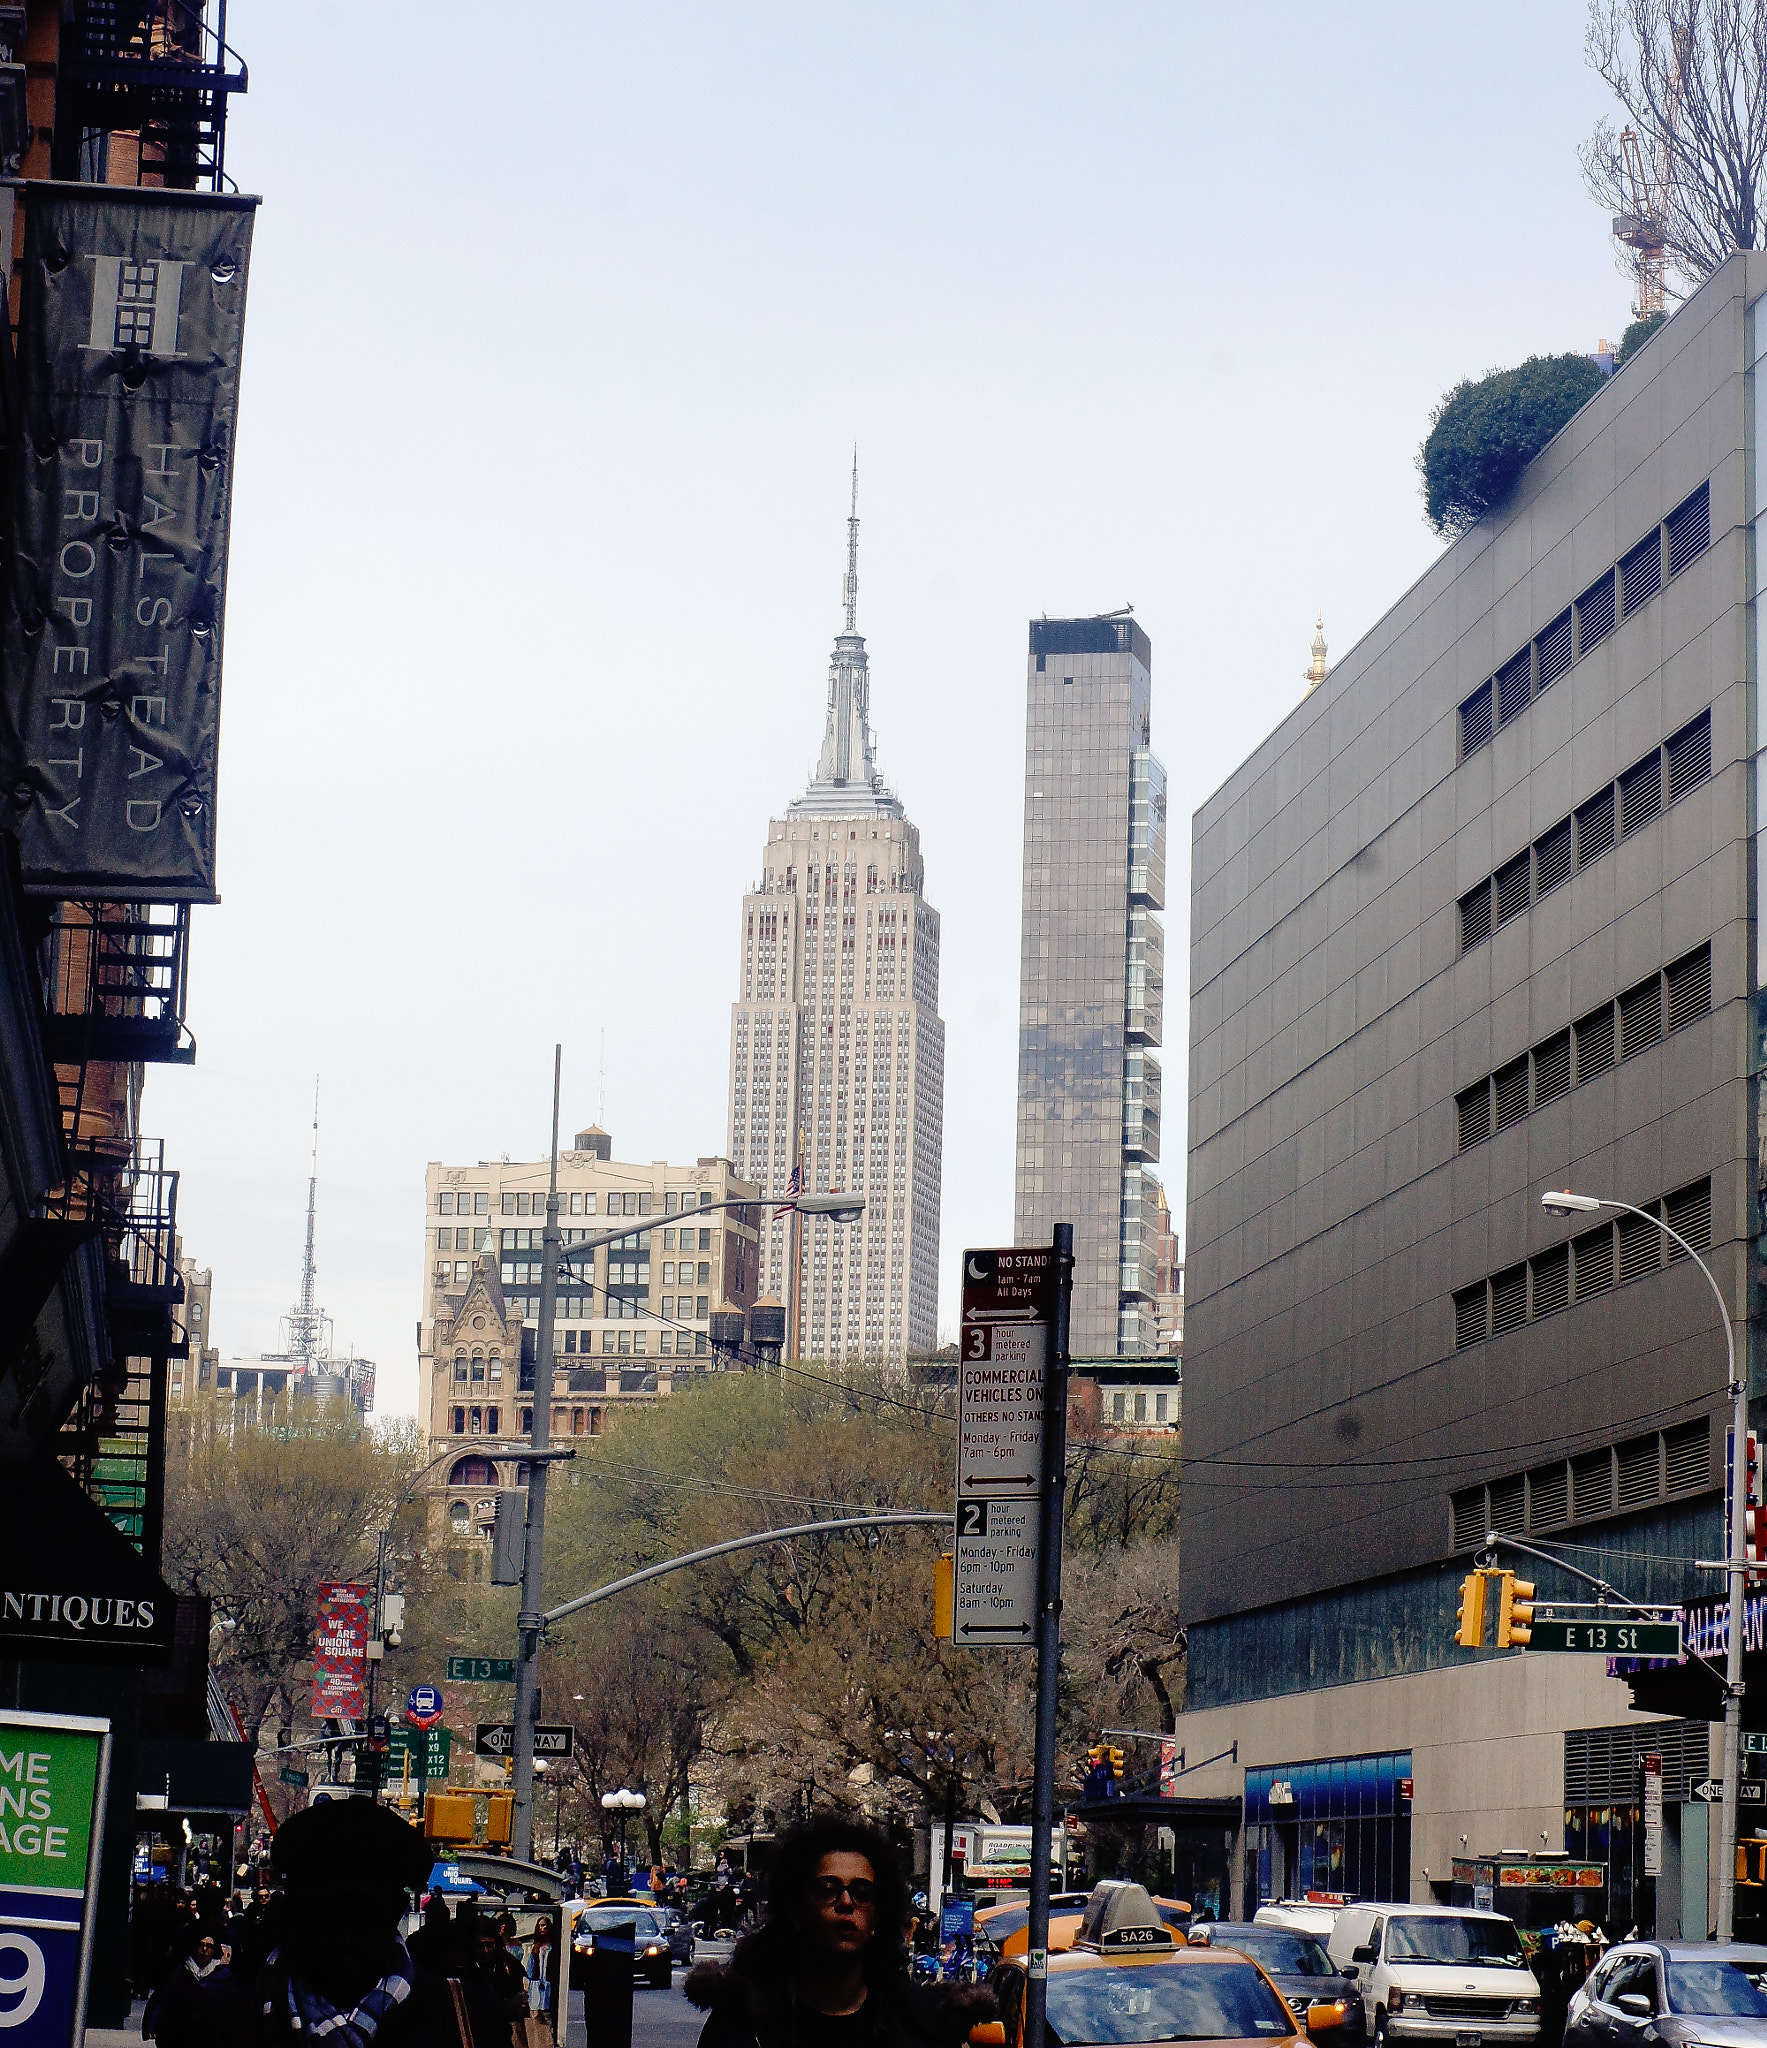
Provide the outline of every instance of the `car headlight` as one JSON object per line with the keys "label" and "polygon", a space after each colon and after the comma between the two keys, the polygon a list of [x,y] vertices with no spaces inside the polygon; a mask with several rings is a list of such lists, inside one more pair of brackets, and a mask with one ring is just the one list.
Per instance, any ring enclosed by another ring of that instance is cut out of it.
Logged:
{"label": "car headlight", "polygon": [[1515,2016],[1537,2016],[1542,2008],[1539,1999],[1524,1999],[1513,2001],[1512,2011]]}

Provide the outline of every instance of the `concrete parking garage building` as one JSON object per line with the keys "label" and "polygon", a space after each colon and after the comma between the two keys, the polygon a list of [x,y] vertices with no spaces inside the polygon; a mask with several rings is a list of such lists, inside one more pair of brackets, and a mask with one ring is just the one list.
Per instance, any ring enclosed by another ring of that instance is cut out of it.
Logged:
{"label": "concrete parking garage building", "polygon": [[[1199,1795],[1241,1794],[1241,1824],[1222,1844],[1234,1911],[1311,1886],[1388,1899],[1448,1899],[1457,1856],[1545,1847],[1609,1866],[1608,1925],[1705,1934],[1717,1811],[1689,1797],[1716,1762],[1716,1692],[1697,1673],[1645,1674],[1636,1690],[1669,1714],[1636,1712],[1633,1683],[1600,1660],[1453,1647],[1457,1586],[1488,1526],[1559,1555],[1649,1601],[1711,1600],[1723,1587],[1696,1563],[1720,1555],[1726,1350],[1707,1283],[1650,1223],[1544,1214],[1540,1193],[1563,1186],[1648,1208],[1704,1248],[1752,1358],[1757,1352],[1757,843],[1756,362],[1767,350],[1767,257],[1727,262],[1533,461],[1512,499],[1456,542],[1199,810],[1193,825],[1183,1604],[1189,1647],[1187,1754],[1239,1753],[1187,1782]],[[1645,1874],[1639,1759],[1662,1755],[1667,1809],[1659,1874]],[[1767,1671],[1748,1700],[1744,1724],[1767,1726]],[[1541,1599],[1580,1590],[1544,1566]]]}

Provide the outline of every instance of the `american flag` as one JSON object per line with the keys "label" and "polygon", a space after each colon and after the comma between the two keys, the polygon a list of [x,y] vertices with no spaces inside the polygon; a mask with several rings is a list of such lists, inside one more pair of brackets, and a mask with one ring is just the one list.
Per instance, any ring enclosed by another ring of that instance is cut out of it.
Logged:
{"label": "american flag", "polygon": [[773,1212],[776,1220],[792,1212],[803,1188],[804,1135],[800,1130],[792,1174],[788,1181],[785,1193],[789,1199]]}

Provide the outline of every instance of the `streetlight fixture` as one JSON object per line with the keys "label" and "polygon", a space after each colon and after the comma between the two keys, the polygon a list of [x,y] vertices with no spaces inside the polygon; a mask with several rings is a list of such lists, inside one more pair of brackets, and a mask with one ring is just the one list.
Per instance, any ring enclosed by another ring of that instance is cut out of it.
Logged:
{"label": "streetlight fixture", "polygon": [[1727,1351],[1727,1390],[1733,1403],[1730,1532],[1725,1566],[1728,1582],[1727,1646],[1716,1940],[1726,1943],[1733,1938],[1741,1763],[1742,1662],[1747,1571],[1747,1472],[1748,1396],[1746,1378],[1739,1374],[1730,1308],[1710,1267],[1691,1244],[1653,1211],[1629,1203],[1560,1190],[1543,1193],[1541,1203],[1549,1214],[1562,1217],[1615,1209],[1646,1218],[1678,1246],[1703,1273],[1717,1303]]}
{"label": "streetlight fixture", "polygon": [[629,1867],[627,1852],[627,1826],[630,1816],[645,1809],[647,1803],[646,1796],[640,1791],[623,1788],[602,1794],[600,1802],[603,1810],[620,1816],[622,1882]]}
{"label": "streetlight fixture", "polygon": [[[555,1044],[554,1089],[532,1410],[528,1454],[530,1473],[521,1590],[515,1696],[513,1854],[518,1860],[532,1861],[534,1734],[538,1711],[538,1649],[544,1625],[542,1609],[544,1526],[549,1463],[575,1453],[550,1450],[549,1437],[555,1363],[553,1352],[556,1297],[560,1271],[652,1225],[629,1222],[565,1247],[560,1229],[557,1179],[562,1047]],[[865,1209],[865,1197],[831,1192],[799,1195],[788,1205],[802,1213],[840,1224],[855,1222]],[[765,1206],[763,1198],[732,1198],[699,1205],[693,1213]]]}

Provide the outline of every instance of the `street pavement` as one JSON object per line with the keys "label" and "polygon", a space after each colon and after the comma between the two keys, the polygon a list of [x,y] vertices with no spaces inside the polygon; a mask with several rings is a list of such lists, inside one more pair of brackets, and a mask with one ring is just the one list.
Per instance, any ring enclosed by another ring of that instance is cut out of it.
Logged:
{"label": "street pavement", "polygon": [[[639,1985],[633,1992],[632,2048],[694,2048],[706,2016],[687,2003],[681,1988],[687,1972],[677,1967],[669,1990]],[[569,2030],[560,2048],[588,2048],[583,2014],[582,1993],[573,1993]],[[700,1941],[697,1952],[698,1960],[721,1961],[728,1957],[732,1944]]]}

